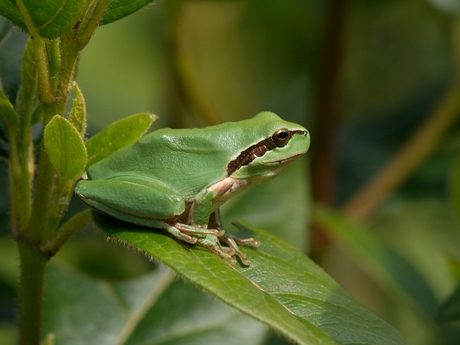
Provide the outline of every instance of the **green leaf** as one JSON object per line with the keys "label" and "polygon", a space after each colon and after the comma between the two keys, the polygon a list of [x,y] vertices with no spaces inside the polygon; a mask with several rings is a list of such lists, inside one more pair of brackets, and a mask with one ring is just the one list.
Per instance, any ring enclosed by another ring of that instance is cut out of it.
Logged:
{"label": "green leaf", "polygon": [[21,77],[21,84],[17,95],[16,102],[16,108],[18,115],[22,118],[28,116],[30,119],[34,108],[33,108],[37,87],[37,73],[35,59],[35,55],[32,42],[30,39],[27,42],[24,52],[22,60]]}
{"label": "green leaf", "polygon": [[135,12],[153,1],[153,0],[113,0],[104,14],[100,22],[100,25],[111,23],[123,18]]}
{"label": "green leaf", "polygon": [[23,0],[24,5],[36,29],[41,37],[56,38],[70,30],[80,18],[86,1],[84,0],[43,0],[39,1],[35,0]]}
{"label": "green leaf", "polygon": [[[11,2],[7,0],[0,0],[0,16],[4,17],[14,24],[20,28],[25,31],[27,29],[21,14],[18,8]],[[3,17],[2,20],[4,20]]]}
{"label": "green leaf", "polygon": [[59,177],[64,180],[74,180],[81,176],[85,168],[87,155],[84,143],[77,130],[65,119],[59,116],[55,116],[46,127],[44,133],[44,143],[46,151],[55,170]]}
{"label": "green leaf", "polygon": [[349,221],[339,214],[321,207],[315,207],[313,214],[313,219],[342,245],[349,249],[352,253],[360,258],[359,262],[363,264],[364,268],[376,279],[383,285],[411,299],[428,315],[433,318],[436,316],[439,304],[435,295],[431,288],[413,265],[401,255],[389,246],[378,239],[367,229],[365,229],[360,226]]}
{"label": "green leaf", "polygon": [[17,115],[12,105],[8,99],[2,91],[0,89],[0,117],[4,120],[7,125],[11,127],[15,125],[17,122]]}
{"label": "green leaf", "polygon": [[209,251],[178,242],[170,237],[152,229],[137,227],[93,212],[93,216],[98,227],[110,236],[134,247],[161,261],[172,268],[181,275],[231,306],[264,323],[291,340],[299,344],[382,344],[406,344],[399,333],[374,314],[351,298],[320,268],[295,248],[262,230],[241,222],[239,226],[262,242],[259,249],[241,248],[253,263],[248,267],[238,265],[232,266]]}
{"label": "green leaf", "polygon": [[190,285],[174,279],[175,275],[167,268],[160,268],[149,274],[130,280],[116,283],[89,277],[80,273],[71,273],[51,264],[47,271],[44,296],[43,331],[44,336],[51,333],[55,334],[55,344],[90,345],[154,344],[187,345],[215,344],[228,345],[232,344],[247,345],[259,344],[266,336],[267,330],[265,326],[231,309]]}
{"label": "green leaf", "polygon": [[42,105],[39,103],[38,103],[33,111],[32,116],[32,120],[31,118],[32,125],[34,125],[43,120],[44,115],[44,111]]}
{"label": "green leaf", "polygon": [[157,119],[157,116],[149,113],[141,113],[127,117],[112,124],[88,140],[86,144],[88,155],[88,160],[87,167],[88,167],[108,156],[112,153],[125,146],[138,140],[148,129],[153,121]]}
{"label": "green leaf", "polygon": [[84,97],[80,89],[76,83],[72,86],[75,93],[75,99],[74,97],[72,108],[70,112],[69,118],[69,122],[74,126],[79,133],[82,138],[84,138],[86,126],[86,105]]}
{"label": "green leaf", "polygon": [[438,315],[441,320],[446,321],[454,321],[460,319],[460,285],[458,285],[456,289],[452,294],[440,307]]}

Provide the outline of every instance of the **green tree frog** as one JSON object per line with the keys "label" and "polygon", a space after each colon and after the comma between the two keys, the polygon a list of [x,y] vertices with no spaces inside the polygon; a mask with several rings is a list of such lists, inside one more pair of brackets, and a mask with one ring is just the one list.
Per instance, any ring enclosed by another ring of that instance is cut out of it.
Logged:
{"label": "green tree frog", "polygon": [[98,211],[123,221],[146,227],[165,230],[176,239],[206,248],[232,264],[236,262],[235,255],[247,266],[250,262],[237,245],[259,246],[259,241],[252,238],[240,239],[226,233],[220,226],[218,208],[226,201],[247,188],[270,180],[292,161],[307,152],[310,142],[308,131],[298,124],[285,121],[272,112],[262,112],[251,119],[195,129],[161,129],[146,135],[134,143],[119,150],[88,168],[87,179],[80,180],[75,189],[76,195],[86,204]]}

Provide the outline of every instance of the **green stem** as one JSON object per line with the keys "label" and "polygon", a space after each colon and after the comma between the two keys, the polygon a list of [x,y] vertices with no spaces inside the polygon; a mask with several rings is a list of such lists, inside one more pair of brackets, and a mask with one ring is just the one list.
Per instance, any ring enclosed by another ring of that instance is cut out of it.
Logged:
{"label": "green stem", "polygon": [[49,65],[44,38],[41,37],[22,0],[17,0],[16,3],[24,19],[31,38],[35,53],[38,76],[38,81],[39,89],[38,87],[40,102],[43,104],[49,104],[54,102],[55,100],[54,94],[52,90]]}
{"label": "green stem", "polygon": [[17,142],[17,147],[15,142],[16,138],[11,138],[10,145],[10,168],[14,174],[13,178],[10,182],[11,190],[11,197],[13,200],[13,193],[18,199],[19,206],[22,211],[18,214],[20,221],[19,225],[21,230],[25,228],[30,220],[32,199],[32,188],[34,172],[34,159],[32,138],[31,129],[31,122],[32,112],[30,108],[28,111],[24,113],[19,126],[19,130]]}
{"label": "green stem", "polygon": [[43,282],[45,266],[47,259],[40,250],[26,239],[17,239],[21,265],[19,284],[20,316],[19,323],[20,345],[32,345],[40,343],[41,311],[42,305]]}
{"label": "green stem", "polygon": [[41,235],[45,233],[47,229],[48,222],[49,206],[50,208],[53,193],[54,179],[54,170],[44,148],[43,139],[42,140],[40,154],[40,161],[36,181],[35,193],[30,224],[33,225],[32,231]]}
{"label": "green stem", "polygon": [[79,50],[84,48],[91,38],[99,23],[107,9],[113,0],[102,0],[97,3],[93,1],[88,7],[88,12],[85,17],[77,33],[76,39],[79,45]]}
{"label": "green stem", "polygon": [[86,225],[92,222],[92,217],[91,210],[88,209],[84,211],[79,213],[66,222],[59,228],[54,236],[50,239],[45,242],[41,247],[42,252],[46,253],[50,256],[54,255],[64,244],[68,238],[81,228]]}
{"label": "green stem", "polygon": [[50,74],[48,59],[46,51],[46,47],[45,43],[43,39],[37,35],[37,36],[32,38],[33,42],[34,49],[36,57],[37,70],[38,74],[38,87],[40,102],[43,104],[50,104],[54,102],[55,98],[52,89]]}
{"label": "green stem", "polygon": [[10,143],[9,175],[11,208],[11,223],[13,234],[16,238],[25,231],[30,214],[30,175],[23,171],[28,169],[22,165],[18,148],[16,134],[14,131],[9,131]]}
{"label": "green stem", "polygon": [[[31,224],[37,225],[36,231],[42,234],[46,239],[57,229],[55,227],[51,228],[49,223],[50,207],[52,203],[56,180],[54,170],[44,147],[42,138],[40,150],[40,159],[36,181],[36,188],[31,220]],[[73,81],[74,72],[77,61],[78,53],[73,44],[67,40],[63,40],[61,43],[62,54],[61,55],[62,61],[56,93],[56,101],[50,104],[44,105],[44,125],[46,126],[53,116],[58,115],[64,116],[67,97],[70,90],[69,86]]]}

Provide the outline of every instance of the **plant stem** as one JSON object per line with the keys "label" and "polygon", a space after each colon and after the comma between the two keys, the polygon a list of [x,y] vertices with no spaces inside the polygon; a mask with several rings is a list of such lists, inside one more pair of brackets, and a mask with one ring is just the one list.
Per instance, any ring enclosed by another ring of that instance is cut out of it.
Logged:
{"label": "plant stem", "polygon": [[[20,121],[18,128],[9,129],[10,141],[10,158],[9,173],[11,193],[11,213],[13,234],[19,248],[20,264],[19,298],[20,302],[19,319],[19,336],[21,345],[38,345],[40,341],[41,316],[44,273],[46,262],[64,244],[65,240],[90,218],[90,212],[82,213],[65,224],[58,234],[57,229],[63,213],[67,208],[74,182],[58,182],[55,172],[45,149],[42,136],[39,160],[33,194],[34,198],[32,203],[32,178],[34,174],[33,150],[31,136],[31,118],[36,78],[25,78],[30,84],[24,90]],[[80,50],[87,44],[111,0],[92,1],[90,11],[84,19],[83,29],[79,36],[77,27],[60,37],[52,40],[42,38],[25,5],[23,0],[16,0],[17,5],[25,21],[32,44],[38,82],[38,96],[44,112],[43,124],[45,128],[55,115],[65,116],[66,103],[73,81]],[[53,205],[59,209],[53,210]]]}
{"label": "plant stem", "polygon": [[44,271],[47,258],[40,251],[37,247],[26,238],[16,238],[18,245],[21,265],[19,287],[20,311],[19,323],[20,345],[31,345],[40,343],[41,313]]}
{"label": "plant stem", "polygon": [[[54,171],[43,144],[43,137],[40,147],[40,158],[36,180],[35,195],[31,219],[31,223],[37,227],[36,231],[40,233],[44,238],[50,238],[51,234],[56,230],[55,227],[51,228],[49,222],[50,208],[52,204],[53,194],[55,190],[56,181]],[[73,77],[78,55],[78,51],[72,43],[68,40],[62,39],[61,56],[62,61],[57,86],[55,102],[43,106],[44,110],[44,125],[46,126],[53,116],[58,115],[64,116],[66,103]]]}
{"label": "plant stem", "polygon": [[77,214],[70,219],[61,226],[57,231],[55,235],[52,239],[48,240],[45,239],[41,247],[41,251],[46,254],[50,256],[54,255],[63,245],[67,240],[73,234],[84,226],[92,222],[93,221],[91,212],[90,208]]}
{"label": "plant stem", "polygon": [[9,169],[8,167],[10,189],[11,209],[11,224],[14,236],[19,236],[26,228],[30,214],[30,181],[31,183],[30,175],[27,171],[27,166],[22,166],[21,153],[18,149],[16,133],[14,130],[9,132],[10,142],[10,152]]}
{"label": "plant stem", "polygon": [[102,0],[98,2],[90,2],[88,8],[88,12],[83,20],[75,38],[79,45],[79,50],[84,48],[91,38],[99,23],[107,9],[113,0]]}
{"label": "plant stem", "polygon": [[45,41],[40,35],[27,10],[22,0],[17,0],[17,5],[25,21],[34,49],[36,61],[38,78],[38,90],[40,102],[43,104],[49,104],[54,102],[55,98],[52,90],[48,59],[46,51]]}
{"label": "plant stem", "polygon": [[[312,153],[312,161],[313,199],[317,203],[330,205],[334,203],[335,195],[335,147],[340,118],[340,89],[341,71],[344,58],[344,40],[346,24],[346,17],[348,4],[348,0],[330,0],[327,25],[322,44],[321,54],[319,59],[321,65],[318,84],[319,89],[315,132],[316,140],[316,148]],[[310,255],[314,261],[320,263],[325,249],[329,246],[330,240],[326,233],[316,224],[312,224],[308,246],[311,248]]]}
{"label": "plant stem", "polygon": [[428,157],[438,145],[447,131],[449,130],[460,115],[460,81],[457,81],[446,95],[432,115],[421,126],[413,136],[391,161],[358,193],[347,202],[343,208],[344,213],[349,217],[355,219],[363,219],[370,215],[380,202],[384,198],[393,190],[403,183],[406,179],[424,159]]}

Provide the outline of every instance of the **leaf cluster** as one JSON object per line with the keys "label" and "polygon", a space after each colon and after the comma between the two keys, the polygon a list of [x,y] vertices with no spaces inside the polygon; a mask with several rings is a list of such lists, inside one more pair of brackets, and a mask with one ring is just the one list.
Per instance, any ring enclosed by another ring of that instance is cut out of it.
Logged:
{"label": "leaf cluster", "polygon": [[[265,231],[243,222],[237,223],[240,229],[257,237],[263,244],[258,250],[242,248],[252,261],[251,267],[231,266],[207,251],[180,243],[161,233],[119,222],[86,210],[64,221],[75,185],[86,168],[142,136],[157,117],[147,113],[133,115],[113,124],[85,141],[87,115],[84,95],[75,81],[79,53],[88,43],[98,26],[116,21],[141,8],[151,1],[129,0],[65,0],[43,1],[21,0],[14,1],[0,0],[0,14],[9,21],[1,20],[0,74],[2,86],[0,94],[0,115],[3,122],[0,133],[0,155],[8,162],[11,203],[12,232],[17,244],[21,263],[19,290],[20,306],[19,335],[21,344],[38,344],[44,336],[46,343],[66,343],[70,339],[86,344],[139,344],[148,342],[177,344],[210,343],[266,343],[268,335],[265,325],[293,343],[305,344],[406,344],[398,332],[347,294],[320,268],[298,250]],[[200,288],[182,284],[170,270],[160,268],[145,276],[125,283],[117,283],[96,279],[49,265],[45,284],[43,313],[41,307],[41,294],[47,263],[77,230],[92,222],[110,238],[125,244],[170,267],[179,275]],[[423,290],[419,297],[432,312],[430,291]],[[362,241],[359,248],[379,252],[378,244]],[[200,289],[224,302],[228,307],[203,294]],[[445,315],[456,315],[448,303]],[[87,315],[89,306],[94,306],[94,313]],[[4,73],[9,63],[12,73]],[[65,109],[72,96],[70,111]],[[330,221],[334,217],[328,214],[324,219]],[[382,260],[376,260],[373,264],[378,267]]]}

